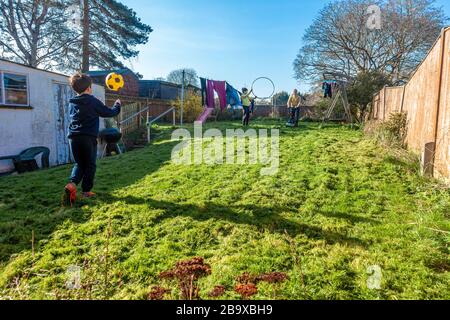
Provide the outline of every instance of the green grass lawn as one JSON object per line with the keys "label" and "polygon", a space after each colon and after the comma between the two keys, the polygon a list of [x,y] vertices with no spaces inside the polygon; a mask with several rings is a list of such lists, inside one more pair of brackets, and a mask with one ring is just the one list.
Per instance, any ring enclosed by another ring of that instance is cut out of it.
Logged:
{"label": "green grass lawn", "polygon": [[[450,299],[449,225],[450,191],[434,182],[419,178],[415,165],[402,162],[363,136],[362,132],[341,126],[327,126],[321,129],[318,124],[303,124],[297,129],[283,128],[282,123],[271,121],[255,122],[254,128],[281,128],[281,160],[279,173],[275,176],[260,176],[261,166],[206,165],[196,166],[173,165],[169,160],[175,143],[170,141],[167,127],[153,144],[143,150],[100,161],[96,185],[97,199],[86,201],[73,208],[60,208],[60,196],[71,168],[63,167],[21,176],[0,179],[0,299],[145,299],[153,286],[160,284],[173,290],[168,298],[179,298],[176,284],[161,282],[158,276],[179,261],[199,256],[212,266],[212,274],[200,280],[201,299],[209,299],[208,294],[217,284],[227,287],[225,299],[238,299],[239,295],[233,291],[237,277],[246,272],[254,273],[283,272],[289,276],[289,281],[278,285],[260,284],[256,299]],[[67,270],[72,264],[82,268],[82,288],[77,290],[66,289]],[[370,290],[367,285],[369,266],[379,265],[382,270],[381,290]],[[221,129],[236,128],[238,124],[218,123]],[[34,250],[31,245],[33,232],[35,237]]]}

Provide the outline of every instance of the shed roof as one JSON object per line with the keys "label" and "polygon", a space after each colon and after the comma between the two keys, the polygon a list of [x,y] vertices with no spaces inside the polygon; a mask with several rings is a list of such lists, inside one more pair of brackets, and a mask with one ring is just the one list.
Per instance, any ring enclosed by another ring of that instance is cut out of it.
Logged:
{"label": "shed roof", "polygon": [[120,74],[130,73],[130,72],[134,74],[134,72],[127,68],[122,68],[124,69],[103,70],[88,71],[90,72],[86,73],[92,77],[105,76],[106,76],[111,73],[115,73]]}
{"label": "shed roof", "polygon": [[[142,85],[147,85],[158,84],[165,85],[173,87],[181,88],[182,86],[179,84],[174,83],[162,80],[139,80],[139,83]],[[200,88],[194,85],[188,84],[186,87],[200,90]]]}
{"label": "shed roof", "polygon": [[0,58],[0,62],[1,61],[13,64],[31,69],[48,73],[56,75],[65,77],[69,77],[68,75],[60,73],[53,71],[42,69],[35,67],[30,66],[25,64],[9,60],[2,58]]}

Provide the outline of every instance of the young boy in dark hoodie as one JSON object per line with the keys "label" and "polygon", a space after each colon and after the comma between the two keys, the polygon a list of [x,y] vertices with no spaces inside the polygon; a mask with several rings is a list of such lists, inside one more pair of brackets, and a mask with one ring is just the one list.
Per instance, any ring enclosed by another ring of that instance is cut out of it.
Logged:
{"label": "young boy in dark hoodie", "polygon": [[83,197],[88,198],[96,196],[92,191],[96,171],[97,149],[97,139],[99,132],[100,117],[105,118],[110,118],[115,117],[121,112],[121,101],[117,100],[113,108],[111,109],[107,107],[99,100],[92,95],[92,80],[88,75],[77,73],[70,77],[70,84],[73,89],[78,95],[70,100],[69,111],[70,117],[69,134],[68,136],[73,157],[76,163],[73,169],[69,182],[65,188],[65,195],[64,199],[65,205],[73,205],[76,199],[77,191],[77,185],[82,184]]}

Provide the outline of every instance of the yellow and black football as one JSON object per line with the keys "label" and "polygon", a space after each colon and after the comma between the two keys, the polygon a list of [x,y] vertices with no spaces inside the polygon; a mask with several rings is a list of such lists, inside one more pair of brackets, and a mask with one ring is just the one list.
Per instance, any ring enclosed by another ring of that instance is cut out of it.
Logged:
{"label": "yellow and black football", "polygon": [[123,78],[122,75],[115,73],[110,73],[106,78],[106,85],[109,90],[117,92],[118,91],[123,88],[125,83]]}

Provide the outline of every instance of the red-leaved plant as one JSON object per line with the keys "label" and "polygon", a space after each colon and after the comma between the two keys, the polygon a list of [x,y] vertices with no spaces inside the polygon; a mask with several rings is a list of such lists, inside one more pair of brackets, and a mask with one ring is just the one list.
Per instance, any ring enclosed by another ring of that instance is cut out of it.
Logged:
{"label": "red-leaved plant", "polygon": [[221,297],[225,294],[226,290],[227,289],[223,286],[218,285],[220,286],[215,286],[213,290],[209,293],[209,297],[213,298],[217,298]]}
{"label": "red-leaved plant", "polygon": [[170,293],[172,291],[158,286],[155,287],[154,286],[148,296],[148,299],[151,300],[164,300],[165,295]]}
{"label": "red-leaved plant", "polygon": [[162,279],[169,280],[174,280],[178,281],[179,287],[181,291],[182,299],[187,300],[192,300],[199,299],[199,293],[198,280],[201,278],[211,274],[211,265],[205,264],[204,259],[200,257],[197,257],[190,260],[178,262],[174,269],[162,273],[158,276]]}
{"label": "red-leaved plant", "polygon": [[242,299],[246,300],[255,295],[258,293],[258,289],[256,285],[251,283],[247,283],[249,284],[240,284],[236,285],[235,290],[241,297]]}
{"label": "red-leaved plant", "polygon": [[238,294],[240,294],[242,299],[248,299],[254,295],[258,294],[258,289],[257,284],[260,282],[265,282],[271,284],[279,284],[283,283],[290,278],[284,273],[278,272],[269,273],[258,275],[254,275],[249,273],[245,273],[238,277],[237,278],[238,285],[236,285],[235,290]]}

